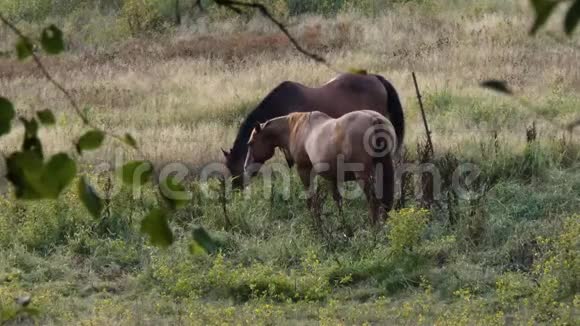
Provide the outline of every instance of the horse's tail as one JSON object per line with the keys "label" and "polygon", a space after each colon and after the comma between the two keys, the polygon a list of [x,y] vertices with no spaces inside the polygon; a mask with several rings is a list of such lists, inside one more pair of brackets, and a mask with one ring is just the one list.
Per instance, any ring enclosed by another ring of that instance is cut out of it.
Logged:
{"label": "horse's tail", "polygon": [[395,154],[398,149],[398,138],[396,135],[396,130],[389,121],[385,121],[384,119],[374,118],[372,124],[372,132],[370,142],[372,149],[373,162],[375,175],[374,176],[375,190],[374,188],[375,195],[381,202],[387,212],[392,208],[394,199],[394,183],[395,177],[394,160]]}
{"label": "horse's tail", "polygon": [[403,143],[405,130],[405,125],[403,109],[397,92],[392,84],[380,75],[374,75],[383,85],[387,93],[387,111],[389,119],[394,127],[397,138],[397,150],[399,150]]}
{"label": "horse's tail", "polygon": [[369,136],[367,142],[370,146],[369,150],[374,162],[381,162],[385,156],[394,156],[399,146],[398,143],[398,138],[396,135],[396,130],[391,123],[383,118],[373,117]]}
{"label": "horse's tail", "polygon": [[395,193],[395,170],[393,158],[393,155],[389,154],[383,158],[380,164],[374,165],[381,168],[376,171],[378,178],[374,181],[376,182],[380,180],[380,184],[377,184],[378,188],[377,190],[382,191],[377,196],[380,200],[387,213],[392,209],[394,201]]}

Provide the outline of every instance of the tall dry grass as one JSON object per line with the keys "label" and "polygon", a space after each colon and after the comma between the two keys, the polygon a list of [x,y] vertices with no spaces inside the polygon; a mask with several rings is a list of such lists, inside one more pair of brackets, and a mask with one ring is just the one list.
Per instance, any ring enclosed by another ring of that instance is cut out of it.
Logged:
{"label": "tall dry grass", "polygon": [[[580,61],[579,39],[557,40],[545,33],[535,38],[527,36],[531,15],[523,1],[495,2],[485,5],[467,1],[460,9],[449,5],[400,5],[375,17],[363,16],[355,12],[343,13],[334,18],[307,16],[295,18],[290,29],[307,47],[323,54],[339,69],[364,68],[383,75],[392,81],[401,94],[408,119],[408,143],[414,143],[423,133],[414,96],[411,71],[417,72],[422,93],[427,99],[427,113],[433,125],[435,147],[441,149],[460,149],[463,143],[496,133],[516,148],[525,141],[525,126],[536,120],[541,136],[558,137],[561,133],[559,125],[577,116],[580,70],[574,69]],[[240,121],[253,106],[281,81],[292,80],[311,86],[321,85],[336,74],[293,51],[287,40],[266,21],[258,17],[248,21],[206,22],[147,39],[130,39],[110,47],[91,49],[77,46],[64,57],[46,59],[49,69],[74,95],[95,122],[113,132],[131,131],[141,143],[147,157],[157,162],[181,161],[195,168],[206,163],[222,159],[220,147],[228,148],[233,141]],[[33,110],[49,108],[58,112],[58,126],[45,130],[47,151],[74,150],[69,138],[82,134],[82,126],[63,97],[41,77],[30,62],[21,63],[4,57],[0,61],[0,94],[13,100],[19,113],[32,114]],[[528,109],[513,99],[498,96],[481,89],[477,83],[486,78],[504,79],[534,106]],[[109,141],[104,148],[87,156],[85,160],[92,162],[110,159],[121,146]],[[0,149],[18,147],[20,134],[14,134],[0,140]]]}

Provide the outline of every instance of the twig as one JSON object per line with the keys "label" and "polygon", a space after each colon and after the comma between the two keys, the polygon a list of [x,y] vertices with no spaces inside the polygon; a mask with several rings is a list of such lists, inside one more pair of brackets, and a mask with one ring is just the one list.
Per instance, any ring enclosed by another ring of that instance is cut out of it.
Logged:
{"label": "twig", "polygon": [[431,132],[429,128],[425,113],[421,95],[419,89],[416,78],[415,72],[412,72],[412,76],[416,92],[417,97],[419,104],[426,133],[427,139],[429,146],[431,154],[432,155],[434,155],[434,149],[431,137]]}
{"label": "twig", "polygon": [[[88,118],[82,111],[79,106],[74,99],[70,92],[61,84],[52,77],[42,62],[37,54],[31,51],[31,55],[36,65],[42,73],[47,80],[52,84],[62,93],[73,108],[81,120],[83,124],[101,132],[121,142],[126,144],[126,143],[123,137],[110,133],[94,125],[90,122]],[[25,39],[26,37],[15,25],[10,22],[0,13],[0,21],[10,28],[15,34],[21,38]],[[137,151],[143,156],[144,156],[140,149],[136,148]]]}
{"label": "twig", "polygon": [[227,203],[226,182],[224,178],[220,178],[220,200],[224,217],[226,230],[230,230],[232,228],[232,224],[230,219],[229,218],[227,210]]}
{"label": "twig", "polygon": [[[63,93],[69,102],[81,119],[85,125],[90,125],[87,117],[83,113],[80,108],[75,101],[70,93],[59,83],[52,77],[42,63],[38,55],[31,50],[31,55],[37,66],[41,71],[44,76],[56,87]],[[25,39],[26,37],[18,28],[11,23],[4,17],[0,13],[0,20],[7,26],[16,34],[21,38]]]}
{"label": "twig", "polygon": [[278,27],[278,28],[288,39],[292,44],[296,50],[313,60],[324,65],[333,71],[338,72],[325,58],[318,54],[309,51],[302,47],[298,42],[289,32],[285,25],[279,21],[275,18],[273,16],[263,4],[251,2],[244,2],[233,0],[213,0],[218,5],[223,6],[241,15],[241,10],[236,6],[256,9],[265,17]]}

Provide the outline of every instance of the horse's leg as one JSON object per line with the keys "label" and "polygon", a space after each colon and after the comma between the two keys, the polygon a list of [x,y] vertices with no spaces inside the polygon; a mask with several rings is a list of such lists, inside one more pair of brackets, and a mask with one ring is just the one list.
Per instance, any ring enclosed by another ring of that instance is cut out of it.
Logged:
{"label": "horse's leg", "polygon": [[365,194],[369,207],[369,218],[371,225],[375,225],[377,220],[377,212],[378,208],[377,201],[373,188],[374,186],[371,178],[368,173],[361,173],[357,175],[357,179],[359,184],[363,190]]}
{"label": "horse's leg", "polygon": [[339,211],[339,217],[340,215],[342,225],[345,230],[346,234],[345,235],[349,237],[353,236],[353,231],[347,222],[345,216],[343,212],[343,201],[342,196],[340,193],[339,185],[337,180],[332,180],[332,184],[333,198],[336,204]]}
{"label": "horse's leg", "polygon": [[395,172],[394,163],[390,155],[383,160],[382,173],[382,178],[377,178],[376,182],[382,181],[382,195],[381,199],[385,212],[385,219],[388,218],[388,212],[392,209],[394,200],[394,194]]}
{"label": "horse's leg", "polygon": [[367,189],[369,203],[371,212],[372,225],[376,226],[378,223],[379,208],[380,208],[379,200],[376,197],[373,180],[372,179],[367,182],[368,191]]}
{"label": "horse's leg", "polygon": [[315,210],[315,206],[318,205],[317,198],[317,193],[315,189],[311,186],[315,183],[312,177],[312,169],[309,167],[298,167],[298,173],[302,183],[306,191],[307,199],[307,205],[310,212],[312,213],[315,220],[321,227],[321,221],[320,217],[316,214]]}
{"label": "horse's leg", "polygon": [[312,203],[311,174],[311,169],[302,167],[298,167],[297,170],[302,183],[306,192],[307,200],[307,205],[309,209],[311,209]]}
{"label": "horse's leg", "polygon": [[332,183],[332,192],[333,198],[336,204],[339,211],[339,213],[342,217],[343,214],[342,203],[342,197],[340,193],[338,182],[335,180],[333,180]]}

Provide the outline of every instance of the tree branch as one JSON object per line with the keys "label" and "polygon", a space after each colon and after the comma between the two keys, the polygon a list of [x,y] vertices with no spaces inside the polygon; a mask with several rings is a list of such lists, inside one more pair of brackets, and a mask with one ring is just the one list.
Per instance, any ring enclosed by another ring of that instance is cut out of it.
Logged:
{"label": "tree branch", "polygon": [[[31,51],[31,55],[37,66],[42,73],[49,81],[51,83],[61,91],[65,96],[85,125],[90,125],[87,117],[83,113],[78,105],[70,93],[59,83],[51,76],[41,61],[37,54]],[[27,38],[19,29],[0,14],[0,20],[7,26],[16,34],[21,38]]]}
{"label": "tree branch", "polygon": [[318,54],[309,51],[302,47],[294,37],[289,32],[285,25],[275,18],[274,17],[263,4],[251,2],[245,2],[234,0],[213,0],[218,5],[223,6],[239,14],[242,13],[239,7],[243,7],[256,9],[265,17],[278,27],[278,28],[288,39],[292,44],[295,49],[307,57],[326,66],[337,73],[338,70],[333,67],[325,58]]}
{"label": "tree branch", "polygon": [[[61,84],[53,78],[44,65],[37,54],[31,51],[31,55],[36,65],[42,73],[47,80],[52,84],[62,93],[73,108],[83,123],[85,125],[102,132],[112,138],[116,139],[121,142],[127,144],[124,138],[106,131],[94,125],[89,121],[88,117],[84,114],[75,100],[69,91]],[[10,22],[0,13],[0,21],[7,26],[11,30],[19,37],[25,39],[26,37],[15,25]],[[136,150],[142,155],[144,155],[137,146]]]}

